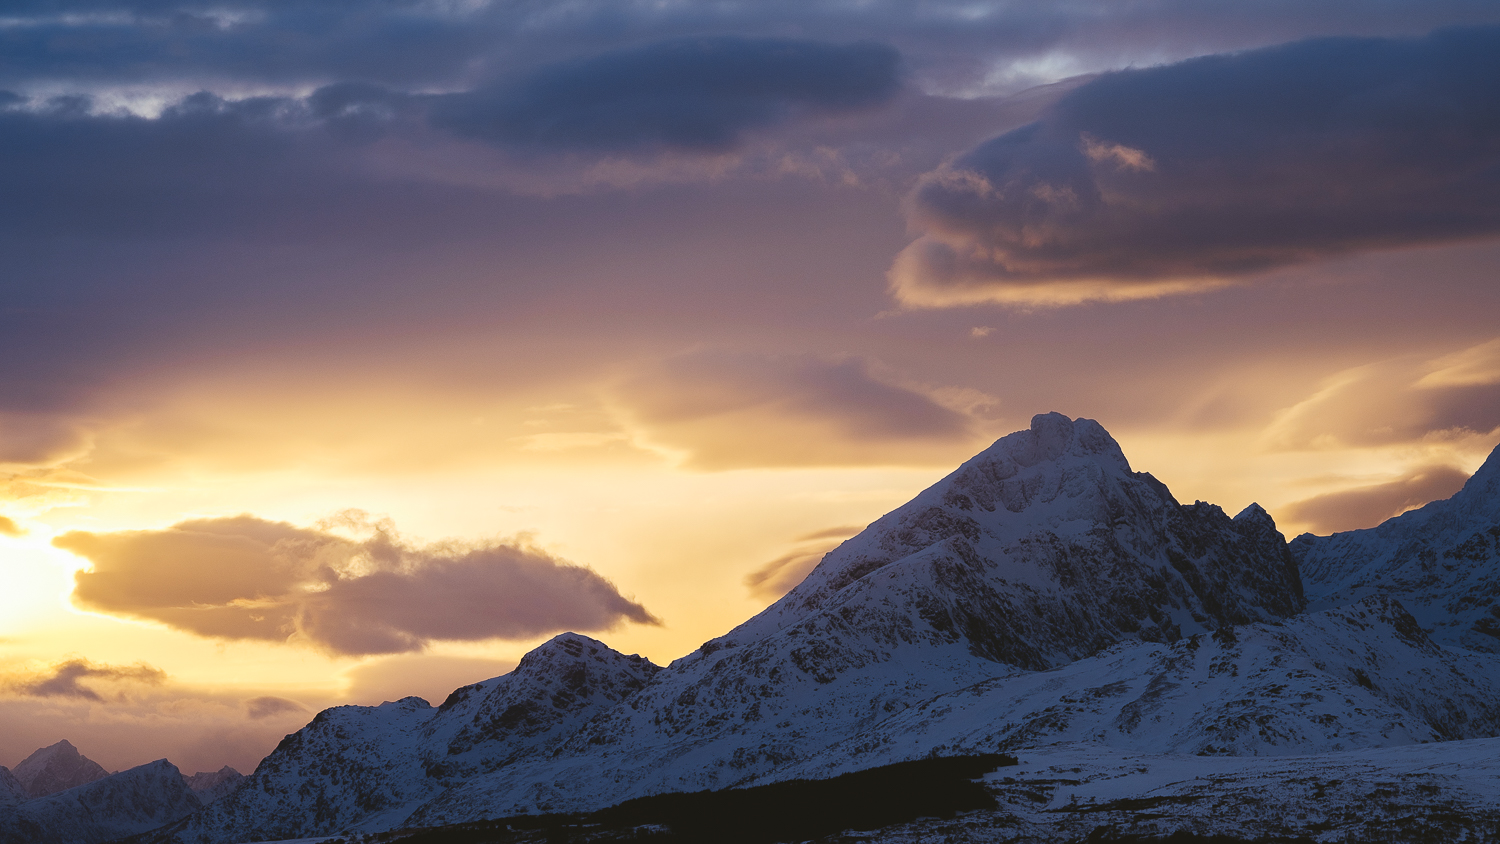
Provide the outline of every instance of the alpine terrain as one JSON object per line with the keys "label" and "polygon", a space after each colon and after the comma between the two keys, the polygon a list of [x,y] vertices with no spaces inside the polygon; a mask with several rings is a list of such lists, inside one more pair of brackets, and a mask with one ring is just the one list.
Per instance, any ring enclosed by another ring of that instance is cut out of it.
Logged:
{"label": "alpine terrain", "polygon": [[1418,835],[1486,836],[1500,824],[1500,656],[1500,456],[1494,455],[1457,495],[1364,531],[1286,541],[1267,512],[1254,504],[1233,517],[1209,503],[1180,504],[1155,477],[1133,471],[1117,443],[1092,420],[1043,414],[828,554],[801,584],[757,616],[664,667],[568,632],[528,654],[512,673],[459,689],[438,707],[419,699],[326,710],[284,741],[230,794],[140,840],[222,844],[446,826],[523,815],[592,813],[636,798],[829,778],[928,757],[1015,758],[981,778],[993,806],[883,827],[876,840],[1073,841],[1093,835],[1165,835],[1179,830],[1240,836],[1305,836],[1330,840],[1409,840]]}

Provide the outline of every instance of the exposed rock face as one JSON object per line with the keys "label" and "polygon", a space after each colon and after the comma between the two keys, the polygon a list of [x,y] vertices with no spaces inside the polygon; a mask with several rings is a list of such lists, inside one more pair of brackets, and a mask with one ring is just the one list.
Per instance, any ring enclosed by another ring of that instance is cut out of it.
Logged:
{"label": "exposed rock face", "polygon": [[235,769],[227,765],[214,772],[200,772],[190,776],[184,775],[184,782],[202,804],[206,805],[232,792],[245,777]]}
{"label": "exposed rock face", "polygon": [[84,756],[67,740],[62,740],[53,745],[37,750],[16,766],[13,773],[32,798],[45,796],[104,778],[108,773],[101,766]]}
{"label": "exposed rock face", "polygon": [[1483,652],[1500,653],[1500,450],[1499,446],[1456,495],[1394,518],[1376,527],[1319,537],[1304,533],[1291,543],[1291,551],[1300,563],[1309,598],[1318,606],[1339,605],[1369,594],[1385,594],[1400,600],[1439,643]]}
{"label": "exposed rock face", "polygon": [[179,820],[199,810],[202,804],[187,787],[179,770],[165,760],[159,760],[50,795],[30,800],[11,809],[0,810],[0,844],[97,844],[152,830]]}

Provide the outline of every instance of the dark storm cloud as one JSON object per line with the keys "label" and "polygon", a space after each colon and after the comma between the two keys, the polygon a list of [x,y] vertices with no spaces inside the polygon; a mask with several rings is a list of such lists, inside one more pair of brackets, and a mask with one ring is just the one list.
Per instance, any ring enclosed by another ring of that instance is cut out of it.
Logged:
{"label": "dark storm cloud", "polygon": [[358,655],[418,651],[434,640],[521,639],[562,630],[604,630],[623,622],[659,623],[644,607],[622,596],[612,584],[591,570],[553,558],[538,549],[511,543],[407,545],[384,523],[355,522],[372,534],[361,541],[248,516],[183,522],[165,530],[94,533],[74,531],[55,538],[53,545],[89,559],[93,568],[75,574],[74,603],[88,609],[160,622],[205,637],[304,642],[335,653]]}
{"label": "dark storm cloud", "polygon": [[1040,121],[990,140],[923,180],[909,200],[909,218],[924,235],[904,251],[892,269],[892,285],[908,303],[943,304],[990,300],[1058,302],[1154,295],[1202,286],[1272,268],[1361,251],[1496,236],[1500,225],[1500,27],[1445,30],[1421,39],[1324,39],[1105,75],[1063,96]]}
{"label": "dark storm cloud", "polygon": [[714,37],[674,40],[546,66],[513,84],[440,98],[432,104],[433,123],[471,137],[506,146],[538,150],[630,151],[659,148],[717,151],[733,148],[743,131],[781,123],[796,112],[833,113],[866,108],[889,100],[899,88],[897,51],[880,44],[831,45],[811,41]]}
{"label": "dark storm cloud", "polygon": [[865,462],[920,463],[961,450],[972,439],[972,419],[917,388],[899,385],[876,376],[869,362],[859,357],[781,356],[704,352],[670,358],[620,384],[616,400],[649,442],[686,453],[689,466],[717,469],[751,466],[830,465]]}
{"label": "dark storm cloud", "polygon": [[972,86],[995,74],[997,62],[1009,85],[1035,78],[1039,72],[1005,65],[1061,55],[1086,71],[1126,65],[1142,52],[1167,59],[1249,47],[1317,34],[1412,35],[1442,24],[1497,20],[1497,11],[1490,0],[1294,0],[1157,0],[1153,2],[1048,3],[881,0],[853,4],[836,0],[768,0],[756,3],[661,3],[648,0],[582,0],[561,5],[544,0],[497,3],[454,3],[417,0],[356,0],[334,4],[309,0],[245,0],[241,2],[132,0],[15,0],[6,4],[0,23],[0,87],[31,80],[119,83],[179,82],[198,78],[229,86],[321,84],[336,80],[376,82],[406,88],[464,89],[475,75],[510,76],[549,61],[674,38],[726,34],[844,41],[859,38],[895,43],[933,84],[950,88]]}
{"label": "dark storm cloud", "polygon": [[82,680],[93,679],[160,685],[166,678],[165,672],[143,663],[130,666],[98,665],[84,659],[73,659],[54,666],[50,673],[15,684],[14,689],[24,695],[40,697],[61,697],[100,701],[104,699],[96,690],[82,684]]}
{"label": "dark storm cloud", "polygon": [[1466,472],[1444,465],[1435,465],[1412,471],[1394,481],[1316,496],[1286,506],[1284,515],[1292,521],[1310,525],[1313,532],[1324,535],[1342,531],[1369,528],[1406,511],[1433,501],[1450,497],[1461,488],[1469,476]]}

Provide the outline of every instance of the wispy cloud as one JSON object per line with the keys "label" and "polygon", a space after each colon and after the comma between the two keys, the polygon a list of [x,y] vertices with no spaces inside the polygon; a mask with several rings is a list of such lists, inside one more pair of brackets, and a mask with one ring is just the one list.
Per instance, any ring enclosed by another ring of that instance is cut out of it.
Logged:
{"label": "wispy cloud", "polygon": [[83,684],[84,680],[102,680],[107,682],[159,685],[168,677],[164,671],[143,663],[127,666],[96,664],[88,660],[79,658],[66,661],[55,666],[49,671],[32,678],[12,681],[12,689],[26,696],[73,698],[101,702],[106,700],[97,690]]}

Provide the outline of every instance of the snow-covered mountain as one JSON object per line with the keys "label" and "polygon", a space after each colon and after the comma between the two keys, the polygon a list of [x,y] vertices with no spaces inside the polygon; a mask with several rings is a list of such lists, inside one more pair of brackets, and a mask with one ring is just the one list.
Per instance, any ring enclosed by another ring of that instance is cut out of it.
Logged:
{"label": "snow-covered mountain", "polygon": [[1472,650],[1500,653],[1500,447],[1454,496],[1395,517],[1374,528],[1334,534],[1328,537],[1301,535],[1290,546],[1299,561],[1309,597],[1321,606],[1338,605],[1368,594],[1384,594],[1398,598],[1439,642]]}
{"label": "snow-covered mountain", "polygon": [[42,797],[104,778],[109,773],[98,764],[84,756],[67,740],[62,740],[54,744],[37,750],[16,766],[13,773],[30,797]]}
{"label": "snow-covered mountain", "polygon": [[234,790],[245,776],[232,767],[226,765],[214,772],[199,772],[189,776],[184,774],[184,782],[202,804],[206,805],[225,796]]}
{"label": "snow-covered mountain", "polygon": [[520,757],[544,757],[593,717],[617,705],[643,688],[661,668],[638,656],[624,656],[587,637],[570,633],[559,635],[526,656],[510,674],[455,690],[439,708],[413,696],[376,707],[344,706],[323,711],[301,731],[289,736],[259,765],[246,784],[200,813],[181,833],[183,840],[266,840],[329,833],[356,824],[382,828],[401,824],[413,809],[467,778],[500,768]]}
{"label": "snow-covered mountain", "polygon": [[[801,585],[753,619],[663,669],[572,633],[559,636],[527,656],[513,673],[458,690],[440,708],[412,698],[376,707],[335,707],[283,742],[232,795],[164,832],[162,840],[208,844],[453,823],[512,814],[597,809],[632,797],[826,776],[927,755],[1032,750],[1064,741],[1131,753],[1286,756],[1500,735],[1500,658],[1450,647],[1453,637],[1431,636],[1403,605],[1424,600],[1433,581],[1392,581],[1409,593],[1348,592],[1316,538],[1297,540],[1299,558],[1316,573],[1318,610],[1306,613],[1298,561],[1266,512],[1254,504],[1233,519],[1211,504],[1180,505],[1154,477],[1133,472],[1114,440],[1093,421],[1047,414],[1002,440],[829,554]],[[1460,503],[1443,523],[1456,549],[1493,523],[1483,505]],[[1478,476],[1459,498],[1496,485]],[[1351,550],[1341,557],[1347,569],[1362,556]]]}
{"label": "snow-covered mountain", "polygon": [[177,768],[165,760],[159,760],[84,784],[0,810],[0,844],[96,844],[155,829],[183,818],[202,808],[202,804],[188,788]]}
{"label": "snow-covered mountain", "polygon": [[[1152,475],[1133,472],[1119,446],[1097,422],[1053,414],[1035,416],[1029,429],[1004,437],[951,474],[828,554],[807,578],[780,601],[710,646],[732,646],[763,639],[850,598],[845,591],[878,571],[884,580],[909,579],[926,600],[911,608],[951,639],[963,637],[975,654],[1026,668],[1044,668],[1070,661],[1120,639],[1169,642],[1189,633],[1289,616],[1304,606],[1296,568],[1269,516],[1255,504],[1232,520],[1216,506],[1201,502],[1182,507]],[[937,579],[930,588],[917,584],[917,571],[930,569]]]}

